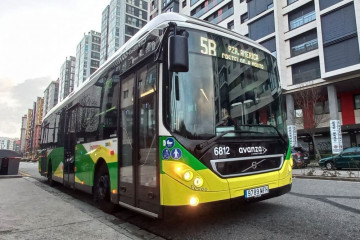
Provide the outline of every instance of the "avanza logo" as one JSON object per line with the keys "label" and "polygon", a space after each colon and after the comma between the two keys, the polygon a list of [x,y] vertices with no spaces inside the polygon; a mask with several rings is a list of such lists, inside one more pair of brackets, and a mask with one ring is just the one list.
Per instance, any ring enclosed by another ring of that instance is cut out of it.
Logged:
{"label": "avanza logo", "polygon": [[267,150],[265,147],[259,146],[255,146],[257,147],[239,147],[239,153],[242,154],[250,153],[251,154],[264,154],[268,151]]}

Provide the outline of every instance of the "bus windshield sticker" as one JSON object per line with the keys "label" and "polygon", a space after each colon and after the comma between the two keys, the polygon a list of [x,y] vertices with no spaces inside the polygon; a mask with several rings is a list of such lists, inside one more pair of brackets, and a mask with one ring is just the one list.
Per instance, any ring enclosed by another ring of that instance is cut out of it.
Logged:
{"label": "bus windshield sticker", "polygon": [[175,143],[174,139],[170,137],[166,139],[166,147],[169,148],[173,148]]}
{"label": "bus windshield sticker", "polygon": [[182,156],[182,151],[180,149],[176,148],[172,150],[171,153],[171,157],[176,160],[180,159]]}
{"label": "bus windshield sticker", "polygon": [[170,150],[168,149],[164,149],[162,153],[163,159],[165,159],[166,160],[170,158]]}

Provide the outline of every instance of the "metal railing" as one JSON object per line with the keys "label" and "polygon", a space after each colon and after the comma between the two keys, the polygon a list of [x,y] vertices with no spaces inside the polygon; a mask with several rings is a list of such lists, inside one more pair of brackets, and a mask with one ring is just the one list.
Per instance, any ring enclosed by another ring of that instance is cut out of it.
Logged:
{"label": "metal railing", "polygon": [[190,1],[191,5],[191,6],[198,2],[200,0],[192,0]]}
{"label": "metal railing", "polygon": [[210,10],[214,7],[218,5],[220,3],[224,1],[225,0],[215,0],[213,1],[202,9],[198,11],[198,12],[193,15],[193,17],[199,18],[200,17],[204,14]]}
{"label": "metal railing", "polygon": [[313,69],[299,73],[293,74],[293,84],[303,83],[304,82],[309,81],[320,78],[320,69]]}
{"label": "metal railing", "polygon": [[316,18],[315,10],[311,12],[306,14],[294,20],[293,20],[289,23],[290,27],[290,30],[297,28],[303,25],[315,20]]}
{"label": "metal railing", "polygon": [[288,5],[289,5],[299,0],[287,0]]}
{"label": "metal railing", "polygon": [[229,9],[217,17],[210,21],[211,23],[216,24],[220,23],[222,21],[232,15],[233,15],[234,11],[234,8],[233,7]]}
{"label": "metal railing", "polygon": [[291,48],[291,55],[292,57],[308,52],[318,48],[318,39],[314,39],[309,41],[298,45]]}

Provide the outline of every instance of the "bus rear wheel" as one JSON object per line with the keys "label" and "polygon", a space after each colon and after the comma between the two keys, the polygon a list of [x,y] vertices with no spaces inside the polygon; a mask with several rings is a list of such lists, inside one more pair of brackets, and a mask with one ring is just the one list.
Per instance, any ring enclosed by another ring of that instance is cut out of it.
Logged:
{"label": "bus rear wheel", "polygon": [[111,203],[110,200],[110,180],[107,168],[103,165],[102,165],[97,173],[95,178],[94,191],[94,199],[96,206],[105,212],[109,213],[113,212],[115,208],[115,204]]}

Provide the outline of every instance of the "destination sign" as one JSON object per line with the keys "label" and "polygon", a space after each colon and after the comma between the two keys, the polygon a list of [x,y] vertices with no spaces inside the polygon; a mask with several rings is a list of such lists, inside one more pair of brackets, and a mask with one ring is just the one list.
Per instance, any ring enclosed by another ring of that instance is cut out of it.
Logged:
{"label": "destination sign", "polygon": [[[239,47],[227,44],[226,45],[221,41],[216,42],[215,40],[211,39],[201,36],[200,41],[201,53],[207,55],[219,57],[228,60],[237,62],[255,67],[264,70],[265,68],[264,64],[260,62],[259,54],[253,52],[248,50],[243,49]],[[218,46],[222,44],[224,46]]]}

